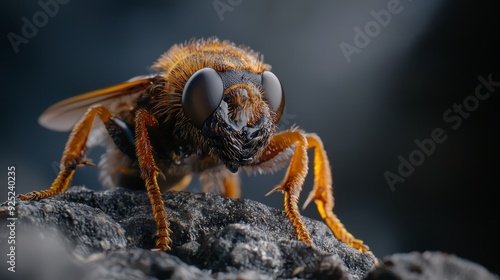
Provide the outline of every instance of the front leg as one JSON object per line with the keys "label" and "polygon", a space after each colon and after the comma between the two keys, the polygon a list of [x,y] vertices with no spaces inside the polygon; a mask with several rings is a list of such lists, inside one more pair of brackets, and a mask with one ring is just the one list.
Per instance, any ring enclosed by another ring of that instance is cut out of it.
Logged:
{"label": "front leg", "polygon": [[159,174],[159,170],[153,157],[153,149],[148,136],[147,126],[154,126],[158,125],[157,120],[149,113],[145,110],[141,109],[136,112],[135,118],[136,148],[136,152],[141,173],[141,177],[145,182],[148,195],[152,207],[153,213],[157,226],[157,239],[154,251],[160,251],[171,250],[170,245],[172,242],[170,235],[171,231],[169,227],[170,225],[158,183],[157,178]]}
{"label": "front leg", "polygon": [[49,189],[41,191],[34,191],[25,195],[19,195],[20,200],[35,200],[53,196],[62,193],[66,191],[77,167],[85,165],[95,165],[87,160],[86,159],[86,146],[87,140],[96,116],[100,118],[105,125],[106,125],[110,122],[112,115],[105,107],[98,105],[90,108],[82,118],[75,126],[72,131],[64,150],[60,165],[60,171],[57,177],[54,181]]}
{"label": "front leg", "polygon": [[308,171],[307,140],[304,133],[298,130],[291,130],[274,135],[260,158],[260,162],[270,160],[282,152],[294,145],[296,145],[288,168],[283,182],[265,195],[268,195],[276,191],[282,191],[284,194],[284,207],[287,216],[291,221],[296,230],[299,239],[305,243],[311,245],[312,241],[308,231],[301,218],[298,207],[298,201],[303,184]]}
{"label": "front leg", "polygon": [[338,239],[344,243],[362,252],[372,253],[369,249],[367,245],[363,244],[363,241],[355,238],[351,233],[349,233],[341,222],[333,212],[334,202],[331,169],[322,141],[316,134],[306,134],[308,145],[308,149],[314,148],[314,186],[307,199],[304,204],[303,209],[314,199],[319,213]]}
{"label": "front leg", "polygon": [[297,203],[303,183],[308,171],[308,163],[307,150],[314,148],[314,187],[306,201],[304,207],[313,200],[316,202],[318,211],[322,217],[338,239],[348,245],[362,252],[371,253],[366,245],[360,240],[355,238],[348,232],[340,221],[333,212],[334,202],[332,188],[332,179],[330,165],[320,138],[314,134],[307,134],[299,130],[292,130],[276,134],[271,140],[259,160],[260,163],[271,162],[281,153],[295,146],[285,178],[281,184],[268,193],[269,194],[277,190],[283,191],[285,195],[285,209],[287,216],[292,222],[298,235],[298,239],[303,241],[308,244],[312,244],[311,239],[300,217],[298,210]]}

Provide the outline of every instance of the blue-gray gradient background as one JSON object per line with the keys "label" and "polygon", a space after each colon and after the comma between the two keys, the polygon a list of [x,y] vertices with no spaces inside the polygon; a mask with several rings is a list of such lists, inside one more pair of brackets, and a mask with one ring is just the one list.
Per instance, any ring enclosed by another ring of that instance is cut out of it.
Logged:
{"label": "blue-gray gradient background", "polygon": [[[335,212],[353,234],[366,242],[378,257],[397,252],[436,250],[452,253],[480,263],[499,274],[498,190],[499,122],[497,111],[500,99],[496,91],[478,105],[455,131],[443,117],[445,112],[474,93],[480,76],[500,81],[500,45],[497,40],[500,25],[494,20],[498,10],[485,2],[429,0],[400,0],[399,10],[385,27],[371,30],[373,38],[347,60],[339,45],[343,42],[355,46],[356,26],[364,30],[375,18],[370,12],[384,10],[395,1],[249,1],[166,1],[69,1],[44,23],[43,16],[37,19],[40,26],[26,44],[19,44],[17,54],[7,36],[11,32],[22,36],[23,16],[33,23],[33,16],[43,10],[37,1],[2,0],[0,4],[1,38],[0,93],[1,114],[0,177],[0,201],[7,199],[7,166],[16,165],[17,193],[46,188],[51,182],[68,134],[50,131],[38,125],[37,117],[50,105],[64,98],[120,82],[136,75],[147,73],[149,66],[172,45],[197,37],[215,36],[249,46],[263,54],[284,86],[287,100],[286,116],[281,125],[286,128],[295,123],[303,129],[321,135],[332,164],[336,203]],[[399,155],[406,159],[417,147],[413,140],[429,138],[435,128],[443,129],[447,137],[404,182],[397,183],[393,192],[384,177],[386,171],[398,174]],[[282,195],[277,193],[265,198],[265,193],[281,181],[284,171],[273,175],[243,176],[243,196],[282,209]],[[99,189],[96,168],[84,167],[76,173],[73,184]],[[303,214],[314,219],[321,219],[312,204]],[[229,5],[230,9],[222,13],[215,11],[214,2]],[[302,203],[312,186],[311,175],[303,188]],[[88,156],[97,161],[103,149],[93,149]],[[190,190],[200,190],[195,183]]]}

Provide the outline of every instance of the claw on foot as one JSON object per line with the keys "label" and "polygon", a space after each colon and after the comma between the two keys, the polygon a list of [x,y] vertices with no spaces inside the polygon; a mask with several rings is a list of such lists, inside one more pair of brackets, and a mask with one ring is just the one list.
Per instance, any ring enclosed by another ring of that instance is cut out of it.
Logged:
{"label": "claw on foot", "polygon": [[42,194],[38,191],[35,191],[28,193],[24,195],[19,195],[18,198],[22,200],[37,200],[41,199]]}
{"label": "claw on foot", "polygon": [[87,165],[91,166],[95,166],[97,165],[90,160],[83,160],[77,164],[77,167],[81,167]]}
{"label": "claw on foot", "polygon": [[367,245],[363,244],[363,241],[358,239],[357,239],[352,242],[352,247],[353,247],[359,251],[359,252],[364,253],[372,253]]}
{"label": "claw on foot", "polygon": [[282,186],[283,185],[279,185],[275,187],[272,190],[265,194],[265,196],[268,196],[277,191],[283,192],[284,190]]}
{"label": "claw on foot", "polygon": [[158,252],[169,251],[171,250],[171,247],[168,245],[172,243],[172,240],[168,237],[161,237],[157,239],[155,247],[150,251]]}

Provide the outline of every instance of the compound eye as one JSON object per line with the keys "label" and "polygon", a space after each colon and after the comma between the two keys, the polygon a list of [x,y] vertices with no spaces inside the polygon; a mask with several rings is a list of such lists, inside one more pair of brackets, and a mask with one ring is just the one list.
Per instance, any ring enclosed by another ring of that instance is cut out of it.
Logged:
{"label": "compound eye", "polygon": [[223,94],[223,84],[220,76],[213,68],[204,68],[194,73],[187,81],[182,94],[182,105],[184,113],[190,120],[193,125],[200,129],[202,128],[207,118],[212,115],[219,106],[222,100]]}
{"label": "compound eye", "polygon": [[270,107],[276,114],[277,117],[276,122],[278,122],[283,112],[285,103],[285,97],[283,88],[280,82],[276,76],[272,72],[268,71],[264,71],[262,74],[262,85],[266,100],[267,100]]}

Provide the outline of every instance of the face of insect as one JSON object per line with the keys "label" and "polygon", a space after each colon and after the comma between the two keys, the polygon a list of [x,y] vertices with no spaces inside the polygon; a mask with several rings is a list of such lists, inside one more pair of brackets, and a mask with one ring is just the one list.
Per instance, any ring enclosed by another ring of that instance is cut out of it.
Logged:
{"label": "face of insect", "polygon": [[230,171],[236,172],[241,165],[248,165],[256,160],[276,129],[276,125],[280,118],[284,107],[284,94],[281,84],[275,75],[268,71],[258,74],[242,70],[234,70],[222,72],[218,72],[210,68],[203,68],[192,75],[185,86],[183,94],[183,111],[193,124],[201,130],[202,134],[210,143],[214,152],[224,163]]}

